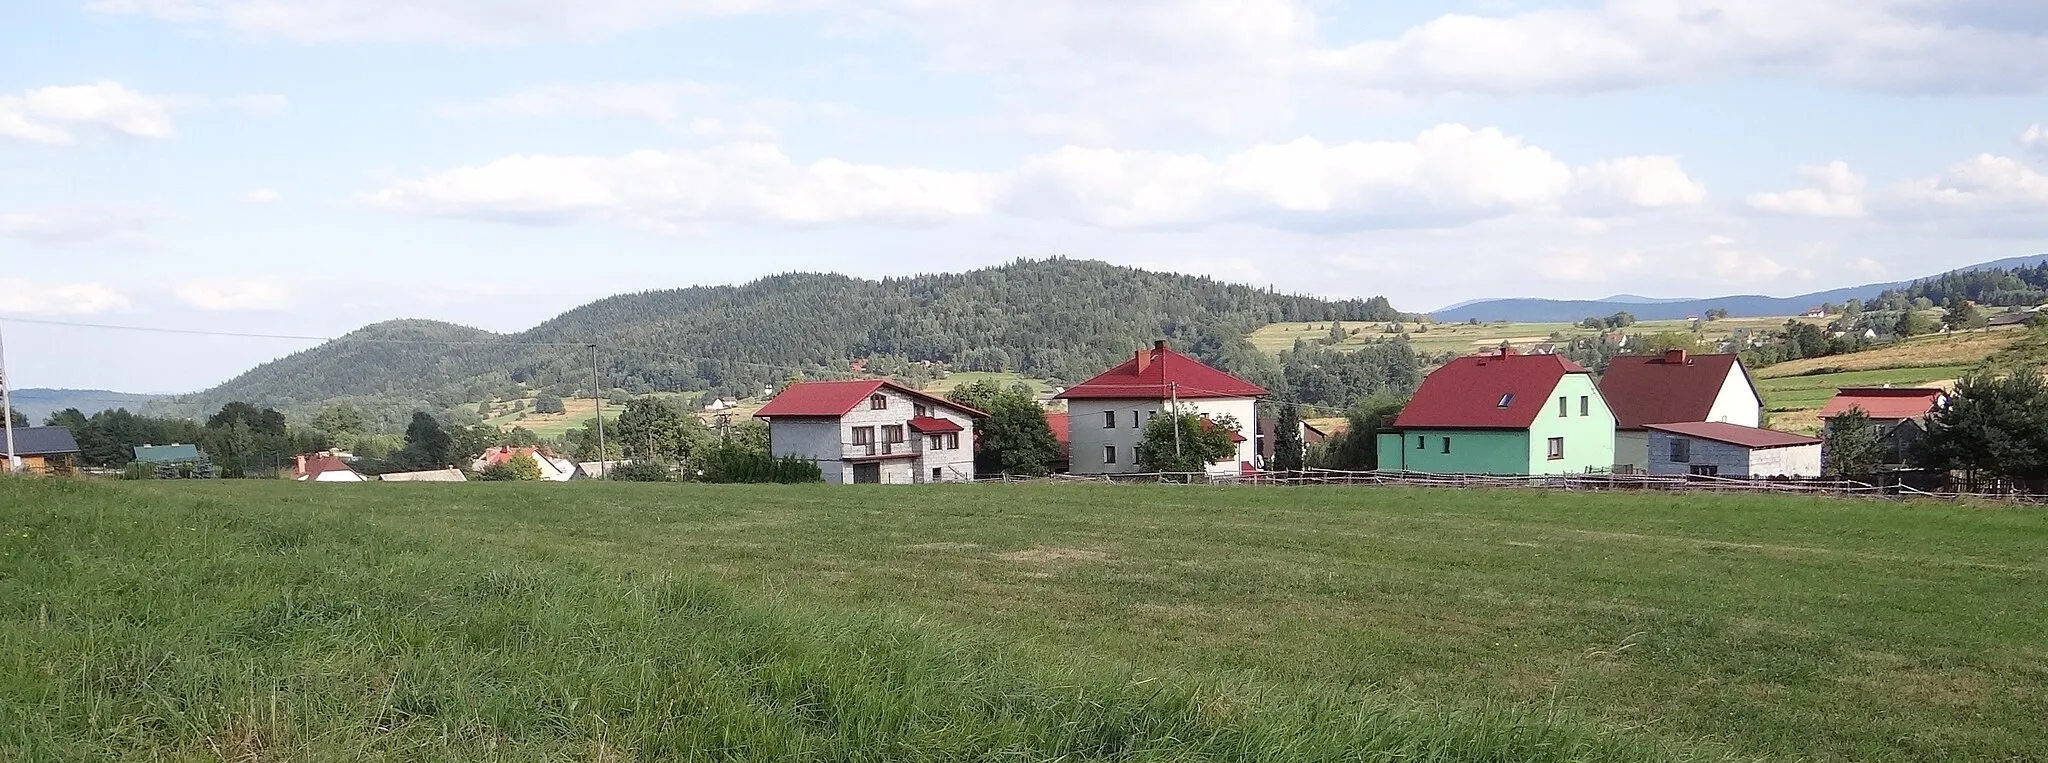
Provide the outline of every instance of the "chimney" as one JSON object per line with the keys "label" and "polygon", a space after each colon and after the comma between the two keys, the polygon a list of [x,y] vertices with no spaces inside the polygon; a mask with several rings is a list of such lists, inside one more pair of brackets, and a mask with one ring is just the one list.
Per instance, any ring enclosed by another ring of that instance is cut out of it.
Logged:
{"label": "chimney", "polygon": [[1168,341],[1162,339],[1154,341],[1153,349],[1157,351],[1164,351],[1168,349]]}
{"label": "chimney", "polygon": [[1664,363],[1674,365],[1682,365],[1688,362],[1687,352],[1682,349],[1671,349],[1666,351],[1664,358]]}
{"label": "chimney", "polygon": [[296,472],[302,475],[306,473],[306,457],[302,454],[296,456]]}
{"label": "chimney", "polygon": [[1503,341],[1499,347],[1499,357],[1506,358],[1517,354],[1515,349],[1508,342]]}
{"label": "chimney", "polygon": [[1148,369],[1152,359],[1152,353],[1143,349],[1134,352],[1135,370],[1136,373],[1142,373]]}

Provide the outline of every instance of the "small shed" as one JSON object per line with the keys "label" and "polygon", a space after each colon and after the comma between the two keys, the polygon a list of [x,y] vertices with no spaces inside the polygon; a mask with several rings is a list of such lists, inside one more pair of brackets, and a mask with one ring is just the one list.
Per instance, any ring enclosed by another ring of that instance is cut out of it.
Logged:
{"label": "small shed", "polygon": [[73,474],[80,463],[80,449],[70,430],[60,426],[45,427],[14,427],[13,432],[14,453],[8,453],[5,440],[0,440],[0,473],[8,468],[11,457],[20,457],[24,471],[36,474]]}
{"label": "small shed", "polygon": [[1654,475],[1686,475],[1743,478],[1791,477],[1819,477],[1822,471],[1822,439],[1723,422],[1684,422],[1646,425],[1650,435],[1648,471]]}

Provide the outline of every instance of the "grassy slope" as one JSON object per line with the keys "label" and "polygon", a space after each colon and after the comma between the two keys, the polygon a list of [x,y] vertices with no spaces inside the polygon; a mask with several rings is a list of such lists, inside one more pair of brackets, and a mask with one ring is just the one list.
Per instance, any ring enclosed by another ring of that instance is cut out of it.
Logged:
{"label": "grassy slope", "polygon": [[587,759],[1268,759],[1532,760],[1665,759],[1726,753],[1838,760],[2021,759],[2048,747],[2044,580],[2048,514],[1771,498],[1076,486],[891,490],[635,485],[86,484],[0,480],[0,758]]}
{"label": "grassy slope", "polygon": [[984,380],[992,380],[1006,388],[1020,382],[1030,386],[1035,393],[1042,393],[1051,388],[1044,380],[1024,376],[1011,372],[951,372],[943,379],[936,380],[925,386],[927,391],[942,395],[956,387],[974,383]]}
{"label": "grassy slope", "polygon": [[[1503,341],[1519,344],[1545,342],[1554,331],[1570,338],[1594,336],[1601,332],[1566,323],[1433,324],[1427,332],[1415,333],[1418,325],[1403,324],[1418,350],[1434,353],[1449,352],[1467,353],[1497,346]],[[1329,322],[1272,324],[1257,330],[1248,338],[1253,345],[1269,352],[1277,352],[1290,348],[1298,337],[1314,342],[1327,337]],[[1781,328],[1789,318],[1740,318],[1703,323],[1701,336],[1708,341],[1720,341],[1737,329],[1768,330]],[[1339,349],[1359,346],[1365,342],[1394,336],[1383,331],[1388,324],[1378,323],[1345,324],[1346,330],[1358,329],[1358,334],[1337,345]],[[1629,333],[1653,334],[1663,331],[1690,332],[1690,322],[1678,321],[1643,321],[1623,330]],[[1826,321],[1801,319],[1806,322],[1822,324]]]}

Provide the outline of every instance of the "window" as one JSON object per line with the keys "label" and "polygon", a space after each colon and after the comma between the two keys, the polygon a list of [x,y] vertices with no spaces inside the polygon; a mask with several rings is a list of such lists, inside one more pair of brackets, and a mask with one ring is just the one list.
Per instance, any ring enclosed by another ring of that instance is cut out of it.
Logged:
{"label": "window", "polygon": [[900,443],[905,442],[905,433],[903,425],[885,425],[882,430],[884,441],[888,443]]}
{"label": "window", "polygon": [[931,481],[936,482],[943,480],[943,470],[939,467],[935,467],[931,469]]}
{"label": "window", "polygon": [[932,414],[929,405],[918,403],[914,405],[914,415],[917,417],[928,417]]}
{"label": "window", "polygon": [[1548,460],[1562,460],[1565,454],[1564,447],[1564,438],[1560,437],[1548,438]]}
{"label": "window", "polygon": [[1452,452],[1451,439],[1450,437],[1446,436],[1442,438],[1442,454],[1449,454]]}
{"label": "window", "polygon": [[1424,436],[1418,435],[1416,439],[1416,449],[1421,450],[1426,448],[1426,439]]}
{"label": "window", "polygon": [[1579,415],[1583,417],[1590,415],[1590,396],[1581,396],[1579,399]]}
{"label": "window", "polygon": [[874,427],[856,427],[851,430],[852,443],[855,445],[866,445],[874,442]]}
{"label": "window", "polygon": [[1558,417],[1568,417],[1568,397],[1561,396],[1557,399]]}
{"label": "window", "polygon": [[1104,428],[1109,429],[1116,428],[1116,419],[1114,411],[1103,411]]}
{"label": "window", "polygon": [[1510,407],[1514,398],[1514,394],[1510,392],[1502,395],[1497,405],[1498,408],[1504,409]]}
{"label": "window", "polygon": [[1139,419],[1139,411],[1133,409],[1132,414],[1132,428],[1138,428],[1141,426]]}
{"label": "window", "polygon": [[1712,465],[1695,465],[1690,468],[1690,474],[1694,476],[1713,477],[1718,477],[1718,466]]}
{"label": "window", "polygon": [[869,397],[869,402],[871,410],[886,410],[888,401],[886,395],[876,394]]}
{"label": "window", "polygon": [[1106,445],[1104,448],[1104,457],[1103,462],[1106,464],[1117,464],[1117,456],[1116,447],[1112,445]]}
{"label": "window", "polygon": [[928,435],[927,446],[927,450],[938,450],[942,448],[944,442],[943,435],[937,434]]}
{"label": "window", "polygon": [[945,449],[955,450],[959,449],[959,433],[945,433]]}
{"label": "window", "polygon": [[1148,422],[1155,419],[1157,415],[1158,411],[1156,410],[1146,411],[1147,416],[1146,417]]}
{"label": "window", "polygon": [[1669,452],[1671,463],[1690,463],[1690,441],[1682,438],[1672,438],[1670,441]]}

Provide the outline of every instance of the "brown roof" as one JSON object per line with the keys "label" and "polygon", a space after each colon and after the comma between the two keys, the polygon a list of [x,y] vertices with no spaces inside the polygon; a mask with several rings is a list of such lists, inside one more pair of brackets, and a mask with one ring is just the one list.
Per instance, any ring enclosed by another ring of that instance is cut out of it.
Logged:
{"label": "brown roof", "polygon": [[[1642,430],[1649,424],[1706,421],[1731,369],[1740,369],[1740,361],[1732,354],[1695,355],[1676,351],[1659,355],[1625,355],[1613,357],[1597,386],[1617,419],[1617,429]],[[1746,369],[1743,373],[1745,382],[1749,382]]]}
{"label": "brown roof", "polygon": [[1393,424],[1398,429],[1527,429],[1542,412],[1549,394],[1568,373],[1589,374],[1583,366],[1558,355],[1520,355],[1511,352],[1458,358],[1428,375]]}
{"label": "brown roof", "polygon": [[1677,423],[1647,425],[1646,429],[1662,431],[1702,439],[1712,440],[1754,449],[1762,449],[1821,444],[1821,439],[1771,430],[1749,427],[1723,422],[1683,422]]}
{"label": "brown roof", "polygon": [[1259,398],[1269,394],[1264,388],[1204,364],[1200,361],[1168,348],[1165,341],[1159,341],[1152,348],[1137,350],[1132,358],[1056,395],[1059,399],[1117,399],[1162,400],[1175,396],[1182,399]]}
{"label": "brown roof", "polygon": [[1869,418],[1877,420],[1900,420],[1925,416],[1941,405],[1947,393],[1940,388],[1841,388],[1822,410],[1818,417],[1828,419],[1846,413],[1852,409],[1861,409]]}

